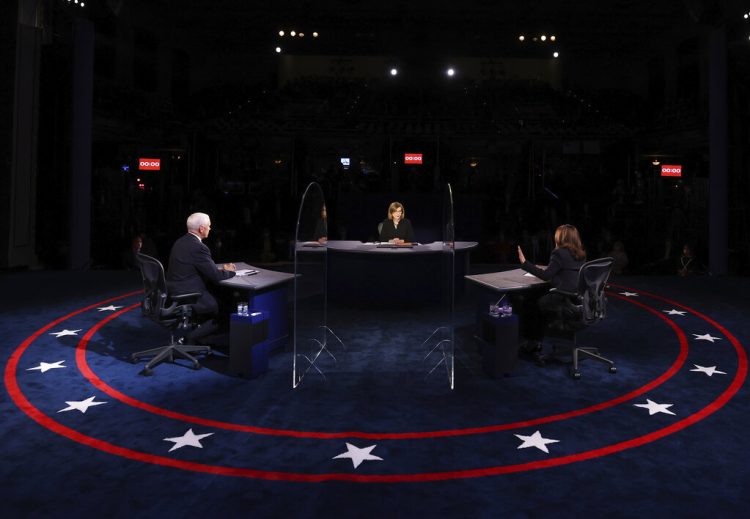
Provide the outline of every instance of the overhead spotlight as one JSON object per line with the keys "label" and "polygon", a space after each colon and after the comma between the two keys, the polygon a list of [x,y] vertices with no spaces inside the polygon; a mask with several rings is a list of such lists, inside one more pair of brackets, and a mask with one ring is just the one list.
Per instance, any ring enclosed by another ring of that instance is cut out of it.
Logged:
{"label": "overhead spotlight", "polygon": [[744,19],[748,19],[750,16],[748,13],[746,13],[743,15]]}
{"label": "overhead spotlight", "polygon": [[390,75],[393,76],[397,76],[398,74],[398,69],[394,67],[390,69]]}
{"label": "overhead spotlight", "polygon": [[278,33],[279,36],[281,37],[285,36],[285,32],[284,30],[280,30]]}
{"label": "overhead spotlight", "polygon": [[298,35],[298,37],[302,38],[303,36],[304,38],[304,33],[302,32],[301,31]]}
{"label": "overhead spotlight", "polygon": [[525,41],[525,37],[524,35],[520,35],[518,39],[522,42]]}
{"label": "overhead spotlight", "polygon": [[275,49],[276,54],[277,53],[281,53],[282,50],[280,46],[279,48],[278,45]]}
{"label": "overhead spotlight", "polygon": [[559,57],[559,53],[560,52],[557,51],[553,52],[553,56],[554,58],[558,58]]}
{"label": "overhead spotlight", "polygon": [[290,36],[294,37],[296,36],[296,32],[297,31],[293,30],[291,31],[290,32]]}
{"label": "overhead spotlight", "polygon": [[660,165],[660,160],[658,158],[654,158],[652,161],[652,165],[656,166]]}
{"label": "overhead spotlight", "polygon": [[314,31],[312,34],[313,37],[316,38],[320,35],[319,34],[317,31]]}
{"label": "overhead spotlight", "polygon": [[543,42],[547,40],[547,36],[545,35],[541,35],[540,39],[542,40],[540,41],[544,41]]}
{"label": "overhead spotlight", "polygon": [[455,72],[454,68],[451,67],[446,70],[446,74],[450,77],[453,77],[455,74]]}
{"label": "overhead spotlight", "polygon": [[554,42],[555,40],[556,42],[556,37],[555,35],[551,35],[550,37],[550,41]]}

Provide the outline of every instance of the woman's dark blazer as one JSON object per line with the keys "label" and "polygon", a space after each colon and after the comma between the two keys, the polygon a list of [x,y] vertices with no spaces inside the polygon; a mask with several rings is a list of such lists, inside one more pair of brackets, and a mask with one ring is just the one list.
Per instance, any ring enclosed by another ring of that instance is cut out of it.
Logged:
{"label": "woman's dark blazer", "polygon": [[406,242],[414,242],[414,233],[410,221],[407,219],[402,219],[397,228],[391,219],[387,219],[382,222],[382,227],[380,233],[379,241],[384,242],[390,241],[391,239],[398,238],[403,240]]}

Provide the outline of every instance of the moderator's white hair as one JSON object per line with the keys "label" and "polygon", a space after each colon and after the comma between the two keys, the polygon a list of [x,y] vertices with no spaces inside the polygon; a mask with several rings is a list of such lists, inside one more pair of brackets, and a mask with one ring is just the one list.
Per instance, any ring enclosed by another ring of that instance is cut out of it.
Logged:
{"label": "moderator's white hair", "polygon": [[187,231],[197,231],[201,225],[206,226],[209,224],[210,220],[209,216],[204,213],[192,213],[187,219]]}

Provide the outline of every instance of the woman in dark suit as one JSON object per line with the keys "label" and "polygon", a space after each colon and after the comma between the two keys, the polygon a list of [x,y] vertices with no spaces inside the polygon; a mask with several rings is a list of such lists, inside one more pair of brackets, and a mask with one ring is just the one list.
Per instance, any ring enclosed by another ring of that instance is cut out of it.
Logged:
{"label": "woman in dark suit", "polygon": [[[554,235],[555,248],[552,253],[547,268],[541,268],[527,261],[520,246],[518,248],[518,254],[522,269],[545,281],[549,281],[552,287],[569,292],[577,292],[578,271],[586,260],[586,254],[578,231],[573,225],[565,224],[557,228]],[[548,292],[534,300],[526,300],[522,306],[522,332],[527,340],[527,350],[533,352],[541,352],[541,343],[547,323],[558,318],[565,304],[566,296],[555,292]]]}
{"label": "woman in dark suit", "polygon": [[405,210],[402,204],[398,202],[394,202],[389,205],[386,219],[381,223],[379,241],[384,242],[389,242],[397,244],[410,243],[414,241],[413,229],[409,220],[405,218]]}

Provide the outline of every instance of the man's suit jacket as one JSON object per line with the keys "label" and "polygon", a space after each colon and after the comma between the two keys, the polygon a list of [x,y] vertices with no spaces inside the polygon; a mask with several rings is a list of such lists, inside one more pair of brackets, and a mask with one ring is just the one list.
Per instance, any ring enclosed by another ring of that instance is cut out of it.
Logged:
{"label": "man's suit jacket", "polygon": [[221,280],[233,277],[236,272],[219,270],[213,260],[209,248],[195,235],[187,233],[175,242],[170,253],[167,274],[167,282],[170,292],[177,294],[199,292],[203,294],[194,307],[196,312],[200,314],[214,314],[218,312],[218,303],[209,290],[209,284],[218,284]]}

